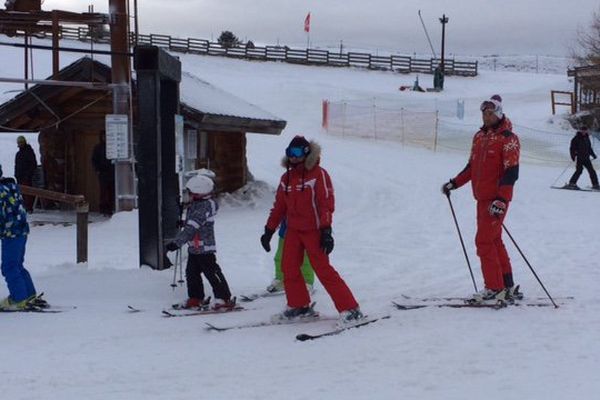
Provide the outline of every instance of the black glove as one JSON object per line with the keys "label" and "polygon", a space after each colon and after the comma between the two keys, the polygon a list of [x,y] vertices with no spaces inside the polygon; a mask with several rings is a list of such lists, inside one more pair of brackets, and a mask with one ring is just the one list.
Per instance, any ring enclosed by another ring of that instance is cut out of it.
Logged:
{"label": "black glove", "polygon": [[334,247],[334,240],[332,236],[332,231],[330,227],[326,228],[322,228],[321,231],[320,245],[322,250],[327,254],[331,253]]}
{"label": "black glove", "polygon": [[166,246],[166,250],[170,252],[173,251],[175,251],[179,249],[179,246],[174,242],[169,242]]}
{"label": "black glove", "polygon": [[442,193],[448,196],[450,195],[450,191],[455,189],[457,188],[456,183],[454,180],[455,179],[450,179],[447,183],[443,184],[442,188],[441,189]]}
{"label": "black glove", "polygon": [[263,235],[260,238],[261,244],[264,249],[266,252],[270,252],[271,249],[270,244],[271,239],[274,233],[274,230],[272,230],[265,226]]}

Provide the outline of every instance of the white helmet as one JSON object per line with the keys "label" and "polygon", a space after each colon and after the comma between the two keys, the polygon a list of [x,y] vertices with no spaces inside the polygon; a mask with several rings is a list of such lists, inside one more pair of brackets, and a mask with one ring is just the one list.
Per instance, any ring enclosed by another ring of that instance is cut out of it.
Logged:
{"label": "white helmet", "polygon": [[185,186],[191,193],[199,195],[206,195],[211,193],[214,188],[214,184],[213,180],[206,176],[202,175],[196,175],[188,180]]}

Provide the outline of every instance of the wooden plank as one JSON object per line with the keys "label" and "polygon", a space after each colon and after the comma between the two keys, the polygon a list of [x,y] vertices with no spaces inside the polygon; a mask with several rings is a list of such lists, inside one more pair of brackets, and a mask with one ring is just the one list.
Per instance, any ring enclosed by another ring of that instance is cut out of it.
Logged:
{"label": "wooden plank", "polygon": [[85,203],[85,197],[81,195],[74,195],[63,193],[56,192],[24,185],[19,185],[22,194],[28,195],[69,204],[73,205],[77,205]]}

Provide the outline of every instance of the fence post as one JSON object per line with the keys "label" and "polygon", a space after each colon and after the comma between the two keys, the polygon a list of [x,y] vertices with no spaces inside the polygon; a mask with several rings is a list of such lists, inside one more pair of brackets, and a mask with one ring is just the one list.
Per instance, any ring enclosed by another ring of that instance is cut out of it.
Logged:
{"label": "fence post", "polygon": [[439,116],[439,110],[436,110],[436,116],[434,134],[434,143],[433,150],[435,153],[437,148],[438,134]]}
{"label": "fence post", "polygon": [[404,110],[402,107],[400,111],[401,127],[401,142],[404,146],[405,142],[405,133],[404,114]]}
{"label": "fence post", "polygon": [[342,106],[342,137],[345,137],[346,117],[346,107],[347,103],[343,101]]}
{"label": "fence post", "polygon": [[377,126],[376,109],[376,105],[374,100],[373,105],[373,125],[374,139],[377,140]]}
{"label": "fence post", "polygon": [[326,130],[328,130],[329,124],[329,101],[327,100],[323,100],[322,103],[322,127]]}
{"label": "fence post", "polygon": [[86,263],[88,260],[88,223],[89,205],[86,201],[82,203],[80,203],[76,206],[77,218],[77,222],[76,226],[77,234],[77,263]]}

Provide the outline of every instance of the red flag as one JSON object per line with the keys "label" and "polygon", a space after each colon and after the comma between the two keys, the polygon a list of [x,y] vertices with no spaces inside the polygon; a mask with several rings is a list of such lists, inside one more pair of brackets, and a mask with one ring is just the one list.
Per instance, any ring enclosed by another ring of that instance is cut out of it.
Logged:
{"label": "red flag", "polygon": [[311,13],[309,12],[306,17],[304,23],[304,31],[308,33],[309,31],[310,33],[310,21]]}

